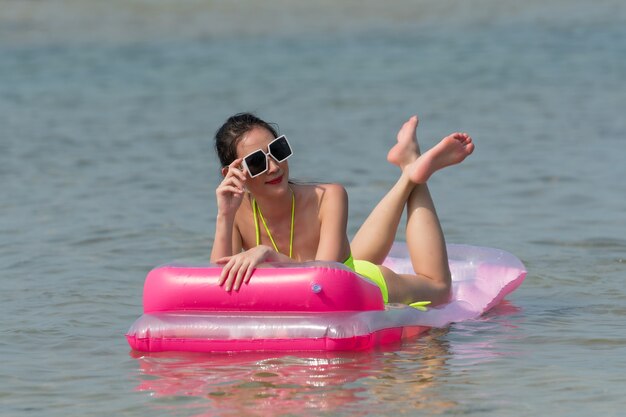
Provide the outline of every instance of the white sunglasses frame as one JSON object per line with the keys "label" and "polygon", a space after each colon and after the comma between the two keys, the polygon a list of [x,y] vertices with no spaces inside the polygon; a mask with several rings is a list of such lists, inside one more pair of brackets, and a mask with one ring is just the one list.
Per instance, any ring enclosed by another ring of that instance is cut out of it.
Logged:
{"label": "white sunglasses frame", "polygon": [[[255,178],[255,177],[259,176],[268,171],[269,167],[269,162],[268,157],[272,157],[277,163],[283,162],[290,158],[294,154],[293,149],[288,139],[285,135],[281,135],[273,140],[268,144],[268,150],[267,154],[263,149],[260,148],[250,153],[243,157],[242,165],[245,169],[251,178]],[[266,161],[266,169],[255,175],[252,174],[246,162],[246,158],[260,151],[265,155]],[[270,145],[279,140],[280,139],[284,139],[287,143],[292,153],[281,161],[278,161],[271,153],[270,149]]]}

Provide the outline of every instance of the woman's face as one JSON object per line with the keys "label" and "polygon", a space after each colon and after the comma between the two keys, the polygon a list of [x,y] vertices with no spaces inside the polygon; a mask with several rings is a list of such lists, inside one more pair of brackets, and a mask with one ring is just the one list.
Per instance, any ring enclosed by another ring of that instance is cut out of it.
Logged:
{"label": "woman's face", "polygon": [[[248,178],[246,185],[249,191],[253,194],[258,194],[284,192],[288,190],[289,168],[287,160],[280,163],[268,156],[267,158],[268,170],[262,174],[254,178]],[[242,158],[255,151],[260,149],[267,154],[268,150],[268,144],[275,139],[274,135],[268,130],[262,127],[257,126],[245,134],[237,144],[237,157]]]}

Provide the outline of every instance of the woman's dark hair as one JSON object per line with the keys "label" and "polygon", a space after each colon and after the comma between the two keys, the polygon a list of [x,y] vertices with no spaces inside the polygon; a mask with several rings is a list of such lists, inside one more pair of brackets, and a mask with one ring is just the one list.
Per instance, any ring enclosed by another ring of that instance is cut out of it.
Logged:
{"label": "woman's dark hair", "polygon": [[266,129],[272,133],[274,137],[278,137],[277,131],[275,125],[266,122],[251,113],[239,113],[230,117],[218,130],[215,135],[215,149],[222,167],[230,165],[237,157],[237,151],[236,147],[239,141],[244,135],[255,127],[261,127]]}

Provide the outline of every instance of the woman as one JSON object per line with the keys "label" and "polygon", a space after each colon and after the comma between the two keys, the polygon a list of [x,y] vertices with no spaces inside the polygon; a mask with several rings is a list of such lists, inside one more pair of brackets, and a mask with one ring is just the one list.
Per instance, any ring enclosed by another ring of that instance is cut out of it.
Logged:
{"label": "woman", "polygon": [[[411,303],[417,300],[429,300],[434,305],[447,302],[450,294],[451,280],[444,237],[426,182],[435,171],[460,162],[474,151],[472,140],[466,133],[454,133],[441,140],[435,147],[421,155],[416,138],[417,117],[413,116],[402,127],[397,136],[397,144],[388,152],[387,160],[401,168],[400,177],[374,209],[350,243],[347,236],[348,197],[344,188],[337,184],[299,184],[289,182],[289,165],[287,160],[292,153],[290,145],[284,136],[279,137],[273,126],[249,113],[242,113],[229,118],[216,134],[216,149],[222,165],[223,180],[216,190],[218,210],[211,262],[224,265],[219,282],[228,291],[238,291],[243,283],[248,284],[254,269],[263,262],[299,262],[315,260],[341,262],[375,282],[380,288],[385,302]],[[415,274],[398,274],[381,264],[391,248],[405,205],[408,209],[406,230],[408,250]]]}

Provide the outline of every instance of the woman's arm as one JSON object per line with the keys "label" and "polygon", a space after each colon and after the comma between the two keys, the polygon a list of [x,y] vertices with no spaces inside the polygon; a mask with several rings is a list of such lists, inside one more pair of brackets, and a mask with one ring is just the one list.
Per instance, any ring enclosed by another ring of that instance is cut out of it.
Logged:
{"label": "woman's arm", "polygon": [[347,236],[348,204],[348,198],[347,193],[344,187],[338,184],[325,184],[322,189],[324,189],[320,205],[320,238],[315,259],[320,260],[343,262],[347,259],[350,254],[349,242]]}
{"label": "woman's arm", "polygon": [[235,225],[234,218],[231,218],[218,214],[216,221],[214,241],[210,259],[212,263],[216,263],[220,259],[240,252],[242,247],[241,237]]}
{"label": "woman's arm", "polygon": [[243,159],[239,158],[234,161],[229,166],[222,169],[223,180],[216,189],[217,208],[217,212],[215,234],[213,248],[211,254],[211,262],[215,262],[223,257],[230,256],[241,251],[241,238],[235,224],[236,214],[243,200],[244,192],[244,186],[247,179],[244,171],[239,168]]}
{"label": "woman's arm", "polygon": [[294,260],[285,255],[279,253],[268,246],[263,245],[259,245],[242,252],[236,253],[235,255],[223,257],[214,262],[224,265],[218,281],[218,285],[224,285],[227,292],[233,289],[237,292],[243,283],[247,284],[250,281],[252,274],[258,265],[264,262],[294,262]]}

